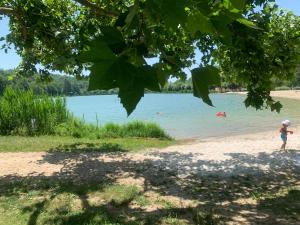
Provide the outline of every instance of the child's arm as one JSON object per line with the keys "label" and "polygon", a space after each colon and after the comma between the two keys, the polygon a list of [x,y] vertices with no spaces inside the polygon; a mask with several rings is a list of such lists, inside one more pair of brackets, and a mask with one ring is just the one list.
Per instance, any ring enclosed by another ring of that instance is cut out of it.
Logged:
{"label": "child's arm", "polygon": [[291,131],[287,131],[287,133],[293,134],[295,132]]}

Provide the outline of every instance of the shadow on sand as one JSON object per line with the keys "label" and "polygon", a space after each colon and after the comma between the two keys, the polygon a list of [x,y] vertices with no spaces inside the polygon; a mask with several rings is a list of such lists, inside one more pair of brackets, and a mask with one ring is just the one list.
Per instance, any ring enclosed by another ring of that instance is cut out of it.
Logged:
{"label": "shadow on sand", "polygon": [[[240,153],[231,153],[226,156],[230,157],[224,161],[202,160],[200,154],[195,161],[195,154],[189,153],[167,152],[151,152],[147,153],[148,158],[139,161],[131,159],[130,155],[121,152],[104,154],[95,152],[66,153],[52,152],[47,153],[39,163],[46,163],[62,165],[61,171],[54,174],[50,177],[44,177],[43,175],[26,177],[12,176],[0,177],[1,196],[14,196],[18,193],[36,190],[42,191],[54,187],[52,192],[53,196],[47,201],[63,192],[77,195],[82,203],[84,210],[79,214],[67,216],[64,211],[57,211],[53,219],[49,224],[87,224],[100,214],[113,218],[118,218],[118,224],[161,224],[162,218],[174,214],[178,218],[186,219],[191,224],[224,224],[228,223],[235,224],[295,224],[300,223],[300,204],[299,191],[291,189],[286,195],[277,195],[283,188],[299,186],[300,176],[300,167],[295,164],[295,160],[300,154],[299,150],[289,150],[289,152],[275,152],[271,154],[261,153],[255,156],[250,154]],[[184,201],[193,201],[198,203],[192,207],[172,207],[147,210],[142,207],[131,207],[129,203],[117,207],[110,203],[99,205],[91,205],[87,196],[89,192],[102,189],[104,184],[113,184],[120,179],[130,178],[141,182],[142,193],[154,192],[164,196],[171,196]],[[46,200],[42,200],[36,204],[23,209],[31,214],[28,225],[35,225],[46,204]],[[217,215],[219,219],[213,219],[212,214]],[[104,160],[103,155],[110,158],[110,160]],[[136,218],[131,221],[123,218]]]}

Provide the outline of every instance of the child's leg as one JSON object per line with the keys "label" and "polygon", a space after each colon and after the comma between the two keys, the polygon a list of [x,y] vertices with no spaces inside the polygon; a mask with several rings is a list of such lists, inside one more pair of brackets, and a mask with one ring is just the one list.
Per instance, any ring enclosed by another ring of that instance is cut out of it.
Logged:
{"label": "child's leg", "polygon": [[286,141],[283,141],[283,143],[281,147],[281,150],[285,150],[286,146]]}

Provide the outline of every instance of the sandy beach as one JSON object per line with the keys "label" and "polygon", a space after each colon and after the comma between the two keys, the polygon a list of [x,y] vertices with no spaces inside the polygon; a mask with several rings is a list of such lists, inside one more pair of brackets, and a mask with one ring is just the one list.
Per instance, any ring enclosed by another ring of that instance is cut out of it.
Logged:
{"label": "sandy beach", "polygon": [[[271,96],[275,98],[284,98],[295,99],[300,100],[300,90],[285,90],[281,91],[271,91]],[[244,95],[248,93],[246,92],[229,92],[231,93],[235,93]]]}
{"label": "sandy beach", "polygon": [[[287,152],[279,150],[281,143],[278,130],[249,134],[217,138],[210,138],[199,140],[194,140],[178,145],[159,150],[155,149],[151,149],[138,153],[122,153],[118,154],[108,153],[104,154],[96,153],[85,153],[81,154],[75,153],[48,153],[44,152],[32,153],[0,153],[0,176],[8,176],[13,174],[20,176],[47,176],[60,175],[61,171],[66,171],[66,167],[75,166],[83,161],[82,157],[101,162],[125,162],[127,161],[146,162],[155,166],[166,168],[183,176],[193,174],[205,175],[214,174],[229,176],[242,173],[251,174],[258,171],[267,172],[272,168],[272,164],[277,165],[286,164],[293,165],[300,170],[300,127],[290,127],[295,133],[288,136]],[[86,178],[95,175],[86,173],[86,170],[79,171],[79,177]],[[105,173],[105,168],[100,169]],[[113,168],[106,168],[109,171]],[[251,158],[250,162],[247,158]]]}
{"label": "sandy beach", "polygon": [[[222,219],[227,225],[276,224],[290,225],[299,223],[300,218],[289,220],[270,211],[258,210],[262,202],[260,198],[254,198],[253,193],[259,192],[262,186],[267,193],[278,193],[287,188],[300,188],[300,127],[290,127],[296,133],[288,137],[287,151],[278,151],[281,144],[278,130],[259,133],[228,137],[197,140],[163,149],[151,149],[137,153],[98,153],[94,152],[76,153],[43,152],[31,153],[0,153],[0,182],[11,182],[23,180],[40,179],[71,180],[77,183],[83,183],[92,181],[109,182],[114,182],[124,185],[135,185],[141,188],[145,196],[156,196],[158,192],[167,201],[177,202],[183,209],[191,207],[209,208],[214,205],[214,214]],[[143,211],[149,213],[157,213],[161,210],[155,204],[148,207],[143,207]],[[198,193],[196,199],[194,194]]]}

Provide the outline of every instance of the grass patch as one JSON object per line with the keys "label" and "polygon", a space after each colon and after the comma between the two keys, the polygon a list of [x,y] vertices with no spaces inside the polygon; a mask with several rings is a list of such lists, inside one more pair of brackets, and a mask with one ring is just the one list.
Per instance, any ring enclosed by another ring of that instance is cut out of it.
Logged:
{"label": "grass patch", "polygon": [[293,219],[294,219],[300,222],[300,189],[288,189],[272,196],[268,196],[259,200],[259,204],[257,208],[265,210],[270,210],[276,215],[278,215]]}
{"label": "grass patch", "polygon": [[[38,225],[47,224],[72,225],[76,224],[87,225],[101,224],[106,225],[132,225],[139,224],[128,220],[126,214],[119,212],[115,214],[111,212],[111,202],[107,203],[107,199],[121,204],[131,201],[138,192],[138,188],[134,186],[126,186],[109,184],[103,185],[101,184],[77,185],[71,183],[65,184],[48,180],[38,181],[30,181],[18,182],[7,184],[2,183],[0,186],[0,224],[11,225]],[[93,205],[88,197],[90,193],[101,197]]]}
{"label": "grass patch", "polygon": [[114,138],[123,138],[132,137],[147,138],[168,139],[172,139],[168,134],[155,123],[149,123],[138,121],[134,121],[123,125],[119,125],[114,123],[109,123],[103,126],[97,126],[92,124],[88,124],[80,120],[73,118],[64,123],[61,124],[56,127],[55,134],[62,136],[71,136],[77,138],[82,138],[84,137],[93,139]]}
{"label": "grass patch", "polygon": [[169,216],[162,218],[161,223],[163,225],[187,225],[189,224],[188,221],[187,221],[180,219],[176,218],[176,216],[169,215]]}
{"label": "grass patch", "polygon": [[126,152],[143,150],[149,148],[163,148],[178,143],[174,140],[167,140],[147,138],[114,138],[96,139],[67,137],[53,136],[40,136],[34,137],[12,136],[0,136],[0,152],[37,152],[46,151],[67,152],[86,151],[109,152]]}
{"label": "grass patch", "polygon": [[175,213],[152,214],[151,212],[145,214],[131,209],[129,205],[132,201],[135,202],[143,196],[140,188],[134,185],[107,184],[95,183],[77,185],[73,183],[64,183],[48,179],[38,180],[21,178],[17,181],[5,183],[1,181],[0,188],[0,225],[26,225],[31,224],[39,225],[46,224],[69,225],[79,224],[82,225],[131,225],[154,224],[162,224],[179,225],[187,224],[185,218],[182,218]]}
{"label": "grass patch", "polygon": [[178,207],[177,204],[176,204],[171,201],[167,200],[163,198],[158,197],[156,201],[154,202],[157,204],[161,205],[163,208],[168,209],[172,209]]}
{"label": "grass patch", "polygon": [[144,196],[142,195],[140,195],[136,197],[135,200],[138,205],[142,207],[144,207],[150,205],[151,205],[151,201]]}
{"label": "grass patch", "polygon": [[103,191],[100,196],[103,199],[107,202],[109,202],[115,206],[120,206],[125,205],[129,203],[135,198],[137,197],[140,192],[140,189],[136,186],[132,185],[128,186],[120,185],[111,185],[104,188]]}

